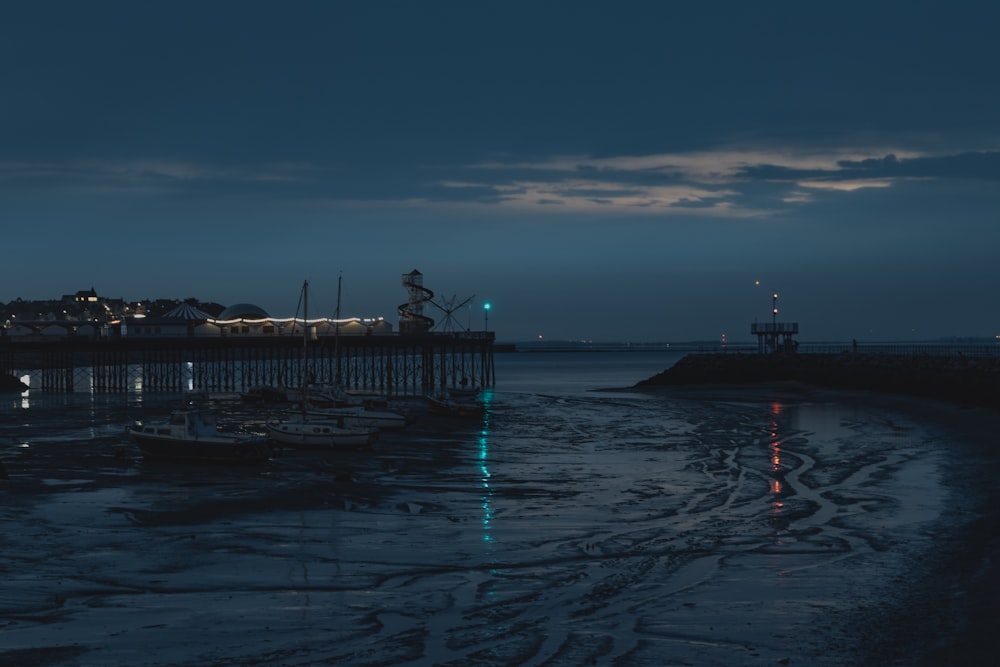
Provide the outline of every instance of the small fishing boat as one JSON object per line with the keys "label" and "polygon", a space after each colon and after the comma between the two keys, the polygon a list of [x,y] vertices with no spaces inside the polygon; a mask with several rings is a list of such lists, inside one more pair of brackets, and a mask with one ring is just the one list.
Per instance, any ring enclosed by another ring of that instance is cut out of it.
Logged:
{"label": "small fishing boat", "polygon": [[138,422],[128,429],[129,436],[138,444],[144,458],[164,460],[221,463],[259,463],[271,457],[272,450],[263,436],[219,433],[215,415],[207,409],[190,407],[172,411],[168,419],[146,423]]}

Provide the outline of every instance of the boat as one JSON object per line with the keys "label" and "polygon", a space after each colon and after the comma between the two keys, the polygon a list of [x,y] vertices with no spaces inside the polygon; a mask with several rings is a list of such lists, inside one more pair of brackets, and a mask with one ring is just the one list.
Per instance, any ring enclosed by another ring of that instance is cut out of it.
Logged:
{"label": "boat", "polygon": [[288,398],[286,392],[279,386],[258,384],[248,387],[245,392],[241,393],[241,400],[246,403],[259,404],[266,404],[287,402]]}
{"label": "boat", "polygon": [[302,296],[304,305],[303,332],[303,350],[300,375],[302,384],[298,395],[299,413],[269,420],[266,425],[269,439],[279,444],[297,448],[310,449],[330,449],[371,445],[377,438],[379,430],[367,426],[355,427],[347,425],[341,416],[308,414],[307,410],[309,405],[311,385],[306,379],[306,373],[308,353],[308,281],[304,281],[302,291]]}
{"label": "boat", "polygon": [[168,419],[146,423],[138,422],[127,430],[129,435],[137,444],[145,458],[163,460],[223,463],[259,463],[271,457],[273,451],[263,436],[219,433],[215,415],[209,410],[192,406],[172,411]]}
{"label": "boat", "polygon": [[318,417],[305,414],[303,415],[292,415],[282,419],[274,419],[267,422],[268,437],[274,442],[291,447],[306,449],[327,449],[345,447],[362,447],[369,446],[377,440],[378,430],[374,428],[349,428],[335,418]]}
{"label": "boat", "polygon": [[282,389],[286,401],[294,403],[301,403],[308,402],[318,406],[331,407],[339,404],[341,399],[338,397],[336,388],[329,384],[323,384],[311,383],[304,387],[286,387]]}
{"label": "boat", "polygon": [[333,407],[324,407],[316,406],[311,401],[307,403],[306,414],[315,417],[335,420],[350,428],[374,428],[380,430],[395,430],[402,429],[412,421],[404,414],[392,411],[371,409],[364,405],[340,405]]}
{"label": "boat", "polygon": [[450,397],[457,399],[473,399],[481,393],[481,388],[474,385],[469,385],[467,379],[463,378],[459,387],[452,387],[448,388],[447,393]]}
{"label": "boat", "polygon": [[446,396],[431,396],[429,395],[425,397],[428,403],[428,411],[434,414],[458,417],[481,417],[485,414],[486,410],[484,403],[466,398],[457,398]]}

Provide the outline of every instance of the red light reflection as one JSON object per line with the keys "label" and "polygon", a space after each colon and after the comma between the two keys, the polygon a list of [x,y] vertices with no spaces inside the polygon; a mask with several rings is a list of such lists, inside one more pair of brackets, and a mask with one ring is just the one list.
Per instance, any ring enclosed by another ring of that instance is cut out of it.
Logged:
{"label": "red light reflection", "polygon": [[[780,402],[772,402],[770,406],[771,421],[770,428],[770,441],[768,446],[770,455],[771,473],[777,473],[781,470],[782,460],[781,440],[779,436],[779,428],[778,417],[782,414],[784,407]],[[780,513],[784,505],[778,498],[784,493],[784,485],[782,480],[776,476],[769,481],[769,493],[774,497],[771,501],[773,514]]]}

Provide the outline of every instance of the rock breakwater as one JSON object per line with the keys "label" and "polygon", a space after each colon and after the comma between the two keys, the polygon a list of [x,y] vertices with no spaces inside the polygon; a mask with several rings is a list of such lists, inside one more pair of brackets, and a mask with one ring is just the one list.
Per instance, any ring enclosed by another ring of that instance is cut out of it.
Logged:
{"label": "rock breakwater", "polygon": [[636,388],[722,384],[792,382],[838,389],[872,391],[926,397],[963,404],[1000,408],[1000,358],[954,356],[858,354],[852,353],[828,354],[688,354],[669,369],[636,384]]}

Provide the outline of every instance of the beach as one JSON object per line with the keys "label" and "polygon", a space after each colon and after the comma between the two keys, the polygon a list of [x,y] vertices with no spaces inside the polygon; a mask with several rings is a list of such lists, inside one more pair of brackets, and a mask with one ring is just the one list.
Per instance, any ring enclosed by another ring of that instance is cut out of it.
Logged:
{"label": "beach", "polygon": [[[149,464],[122,435],[125,423],[163,413],[170,397],[52,395],[7,401],[2,412],[6,479],[2,483],[0,663],[15,665],[580,665],[872,665],[991,664],[989,643],[996,620],[994,561],[997,554],[995,412],[933,401],[783,384],[743,387],[628,389],[671,362],[670,358],[603,355],[515,355],[502,359],[486,419],[471,422],[424,415],[405,431],[384,435],[370,452],[282,453],[263,466],[241,469]],[[228,422],[251,427],[263,417],[227,397],[212,397],[213,406]]]}

